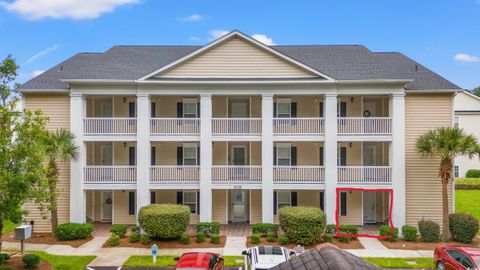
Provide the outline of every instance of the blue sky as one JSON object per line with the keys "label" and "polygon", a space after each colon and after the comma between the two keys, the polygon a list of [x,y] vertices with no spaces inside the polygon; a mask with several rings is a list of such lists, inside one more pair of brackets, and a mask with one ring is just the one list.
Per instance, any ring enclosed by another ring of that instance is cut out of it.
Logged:
{"label": "blue sky", "polygon": [[141,44],[201,45],[209,42],[214,36],[236,28],[249,35],[254,35],[264,41],[276,44],[362,44],[374,51],[399,51],[414,59],[462,87],[469,89],[480,85],[480,0],[438,0],[434,1],[388,0],[289,1],[285,0],[269,1],[212,1],[194,0],[188,1],[128,0],[0,0],[0,32],[2,36],[0,44],[0,58],[12,53],[21,67],[19,81],[24,82],[36,74],[79,52],[102,52],[114,45]]}

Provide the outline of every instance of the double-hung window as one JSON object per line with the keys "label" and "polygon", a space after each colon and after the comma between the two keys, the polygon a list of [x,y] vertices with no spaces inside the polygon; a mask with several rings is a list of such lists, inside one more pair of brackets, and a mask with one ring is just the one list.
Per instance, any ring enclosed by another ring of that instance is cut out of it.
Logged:
{"label": "double-hung window", "polygon": [[276,106],[277,106],[276,110],[277,114],[276,117],[281,118],[290,118],[291,116],[292,109],[291,108],[291,100],[289,99],[277,99],[276,102]]}
{"label": "double-hung window", "polygon": [[289,144],[277,144],[277,165],[280,166],[291,166],[291,145]]}
{"label": "double-hung window", "polygon": [[183,147],[183,165],[197,165],[197,156],[198,158],[197,151],[197,145],[195,144],[184,144]]}
{"label": "double-hung window", "polygon": [[196,214],[197,212],[197,192],[195,191],[184,191],[183,194],[183,205],[189,206],[191,214]]}
{"label": "double-hung window", "polygon": [[196,99],[183,99],[183,118],[197,118],[197,110],[198,112],[197,106],[198,104]]}
{"label": "double-hung window", "polygon": [[289,191],[277,191],[277,209],[279,209],[286,206],[291,206],[291,192]]}

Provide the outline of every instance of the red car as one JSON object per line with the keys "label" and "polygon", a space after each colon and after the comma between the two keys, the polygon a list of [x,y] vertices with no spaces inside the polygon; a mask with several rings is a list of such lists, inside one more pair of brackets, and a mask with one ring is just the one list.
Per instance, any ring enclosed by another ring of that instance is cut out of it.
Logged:
{"label": "red car", "polygon": [[175,269],[180,270],[219,270],[223,269],[224,260],[220,256],[219,254],[203,252],[191,252],[187,253],[183,253],[180,258],[174,258],[177,262],[175,268]]}
{"label": "red car", "polygon": [[447,270],[470,269],[468,270],[480,269],[480,248],[451,246],[444,245],[436,248],[434,254],[434,258],[436,269],[441,270]]}

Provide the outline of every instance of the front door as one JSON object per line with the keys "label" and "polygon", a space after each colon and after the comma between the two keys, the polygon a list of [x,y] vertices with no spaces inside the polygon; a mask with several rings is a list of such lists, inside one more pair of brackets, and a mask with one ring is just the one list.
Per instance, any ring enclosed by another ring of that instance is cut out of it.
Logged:
{"label": "front door", "polygon": [[100,105],[101,109],[101,117],[112,117],[113,115],[113,108],[112,101],[102,101]]}
{"label": "front door", "polygon": [[229,117],[232,118],[248,118],[249,116],[249,101],[247,100],[231,100],[229,107]]}
{"label": "front door", "polygon": [[112,145],[102,145],[101,148],[101,164],[105,166],[109,166],[113,165],[113,152]]}
{"label": "front door", "polygon": [[113,200],[112,191],[102,191],[101,196],[102,204],[101,202],[102,212],[102,221],[111,221],[112,219],[112,210]]}
{"label": "front door", "polygon": [[368,145],[368,144],[363,146],[363,166],[375,166],[376,160],[376,155],[375,157],[376,150],[376,146],[374,145]]}
{"label": "front door", "polygon": [[363,223],[375,223],[376,219],[375,210],[376,212],[376,192],[363,192],[363,211],[364,219]]}
{"label": "front door", "polygon": [[244,190],[232,190],[231,195],[232,193],[232,221],[235,222],[243,222],[247,221],[246,212],[246,191]]}

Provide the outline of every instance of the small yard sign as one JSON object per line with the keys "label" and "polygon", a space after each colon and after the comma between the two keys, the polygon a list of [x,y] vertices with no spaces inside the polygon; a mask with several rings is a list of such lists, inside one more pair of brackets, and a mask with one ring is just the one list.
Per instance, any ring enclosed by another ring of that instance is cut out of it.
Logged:
{"label": "small yard sign", "polygon": [[156,263],[156,259],[158,251],[158,246],[155,244],[151,246],[151,253],[153,261],[153,263]]}
{"label": "small yard sign", "polygon": [[300,245],[298,245],[294,247],[294,251],[296,254],[297,255],[302,254],[304,251],[304,247]]}

